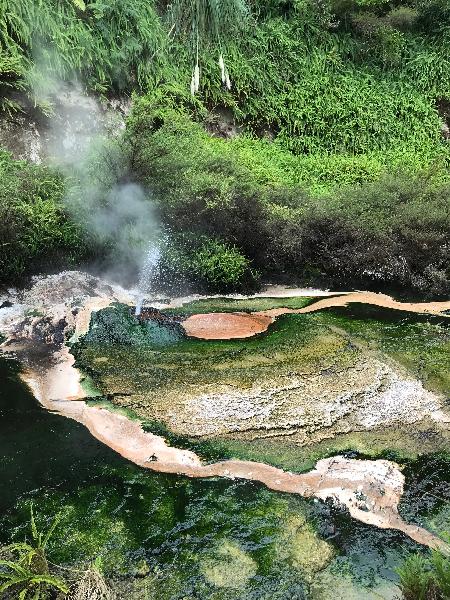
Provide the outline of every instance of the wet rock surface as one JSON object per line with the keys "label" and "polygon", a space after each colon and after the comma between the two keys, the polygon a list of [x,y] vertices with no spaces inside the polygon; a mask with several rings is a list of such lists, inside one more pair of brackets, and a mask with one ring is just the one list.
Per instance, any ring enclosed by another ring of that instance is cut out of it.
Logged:
{"label": "wet rock surface", "polygon": [[77,325],[89,326],[90,312],[86,323],[80,315],[88,307],[102,308],[115,301],[130,302],[130,294],[118,286],[107,283],[92,275],[76,271],[64,271],[53,275],[32,277],[28,286],[23,289],[9,288],[0,293],[0,330],[9,340],[26,339],[49,344],[61,345],[71,334],[76,333]]}
{"label": "wet rock surface", "polygon": [[365,430],[385,425],[391,425],[397,421],[412,424],[426,417],[449,422],[442,410],[442,402],[436,395],[424,389],[420,382],[408,378],[406,374],[378,361],[361,359],[353,366],[341,371],[334,370],[331,382],[330,373],[301,376],[295,375],[284,380],[271,378],[248,390],[237,391],[231,387],[221,393],[199,394],[183,401],[180,409],[170,415],[167,421],[171,429],[187,435],[193,431],[199,436],[210,435],[242,434],[249,438],[295,434],[296,443],[311,443],[342,433]]}
{"label": "wet rock surface", "polygon": [[[131,320],[128,326],[128,337],[122,336],[127,345],[111,345],[111,337],[116,330],[114,321],[96,317],[95,327],[84,339],[84,343],[75,349],[78,363],[91,372],[102,390],[115,405],[130,409],[143,419],[162,422],[174,433],[190,437],[224,437],[248,440],[288,437],[296,444],[307,445],[345,433],[369,431],[399,425],[415,425],[426,420],[434,423],[437,430],[448,430],[449,417],[443,394],[426,387],[407,369],[396,361],[353,338],[345,331],[309,315],[286,317],[265,336],[248,341],[206,342],[185,339],[167,340],[155,332],[139,343],[134,331],[137,327]],[[122,308],[109,309],[116,312],[118,322]],[[121,320],[119,330],[125,326]],[[115,329],[111,334],[108,325]]]}

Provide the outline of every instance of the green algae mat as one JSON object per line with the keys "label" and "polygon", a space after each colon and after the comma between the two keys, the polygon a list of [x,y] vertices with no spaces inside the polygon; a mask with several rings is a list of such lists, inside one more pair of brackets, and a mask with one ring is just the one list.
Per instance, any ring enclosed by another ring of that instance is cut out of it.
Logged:
{"label": "green algae mat", "polygon": [[194,449],[206,458],[234,457],[259,460],[296,471],[309,469],[318,458],[351,448],[367,456],[415,456],[419,453],[439,451],[448,447],[449,433],[440,423],[440,411],[445,410],[445,395],[449,389],[450,332],[445,318],[427,317],[360,305],[301,315],[283,315],[266,333],[246,340],[208,341],[187,338],[179,324],[187,316],[200,312],[251,311],[286,306],[297,308],[310,303],[310,298],[275,299],[251,300],[203,300],[163,312],[164,320],[139,322],[125,305],[114,305],[94,314],[89,332],[73,349],[79,367],[91,376],[110,407],[123,410],[142,420],[149,430],[163,434],[176,444]]}

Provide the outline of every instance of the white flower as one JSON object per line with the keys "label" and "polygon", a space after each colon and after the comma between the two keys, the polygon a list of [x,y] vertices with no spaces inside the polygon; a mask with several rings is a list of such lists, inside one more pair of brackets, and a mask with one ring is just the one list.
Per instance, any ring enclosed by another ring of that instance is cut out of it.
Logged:
{"label": "white flower", "polygon": [[195,91],[196,93],[199,89],[200,73],[200,71],[199,64],[197,63],[195,67],[194,73]]}
{"label": "white flower", "polygon": [[221,71],[221,75],[222,83],[225,83],[226,79],[226,70],[224,61],[223,56],[224,55],[220,54],[219,59],[219,64]]}

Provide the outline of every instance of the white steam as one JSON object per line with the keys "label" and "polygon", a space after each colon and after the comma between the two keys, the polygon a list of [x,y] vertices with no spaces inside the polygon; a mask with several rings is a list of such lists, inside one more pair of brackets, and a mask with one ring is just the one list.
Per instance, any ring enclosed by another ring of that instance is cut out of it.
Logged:
{"label": "white steam", "polygon": [[138,288],[139,292],[136,304],[135,315],[139,316],[142,310],[142,306],[145,298],[145,294],[147,294],[151,291],[156,275],[161,256],[161,249],[156,245],[151,243],[148,248],[140,273]]}
{"label": "white steam", "polygon": [[94,266],[103,276],[128,286],[138,279],[138,298],[149,293],[154,282],[160,255],[160,228],[151,197],[142,187],[130,180],[125,158],[120,151],[118,138],[124,127],[124,105],[117,101],[115,110],[110,107],[100,105],[98,101],[83,92],[80,85],[52,81],[46,96],[39,89],[40,101],[51,101],[54,109],[49,117],[48,135],[45,141],[46,153],[49,160],[77,182],[67,194],[66,205],[73,219],[90,232],[92,236],[105,249]]}

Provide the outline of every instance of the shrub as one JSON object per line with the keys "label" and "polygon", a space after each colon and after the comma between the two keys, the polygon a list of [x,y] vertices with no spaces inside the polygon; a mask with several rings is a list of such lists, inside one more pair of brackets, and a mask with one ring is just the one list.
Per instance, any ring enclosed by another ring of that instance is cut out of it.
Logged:
{"label": "shrub", "polygon": [[442,552],[438,551],[432,551],[431,555],[425,556],[420,554],[416,554],[409,557],[397,571],[400,578],[400,587],[405,600],[444,600],[449,597],[450,591],[450,558]]}
{"label": "shrub", "polygon": [[11,0],[6,8],[5,2],[0,9],[0,18],[2,25],[0,32],[1,45],[11,54],[24,62],[27,68],[23,78],[35,91],[42,77],[51,74],[51,78],[65,79],[82,78],[91,88],[104,93],[112,87],[119,90],[136,86],[145,86],[154,75],[156,65],[160,65],[161,53],[165,38],[162,26],[153,3],[146,0],[101,0],[83,3],[65,0],[59,1],[56,10],[52,0],[31,3],[26,0]]}
{"label": "shrub", "polygon": [[421,555],[414,555],[405,561],[402,567],[397,570],[400,577],[400,584],[405,600],[426,600],[430,597],[428,595],[432,582],[432,576],[428,561]]}
{"label": "shrub", "polygon": [[138,111],[129,123],[129,135],[134,141],[133,166],[144,185],[155,193],[161,216],[172,232],[194,232],[220,238],[239,248],[251,259],[258,255],[262,241],[258,236],[264,211],[260,198],[262,190],[249,173],[223,145],[208,144],[212,138],[197,124],[192,122],[187,115],[168,109],[163,113],[158,111],[157,125],[148,125],[155,122],[153,114]]}
{"label": "shrub", "polygon": [[386,16],[386,22],[392,27],[401,31],[408,31],[412,30],[415,26],[419,17],[419,13],[417,9],[411,7],[405,6],[400,6],[392,9]]}
{"label": "shrub", "polygon": [[65,263],[79,258],[87,251],[80,228],[68,219],[62,200],[65,192],[65,184],[62,176],[46,167],[31,165],[23,161],[14,161],[8,153],[0,151],[0,280],[5,281],[31,271],[38,263],[47,265],[60,256]]}
{"label": "shrub", "polygon": [[31,508],[31,524],[32,542],[14,543],[1,549],[2,556],[8,558],[0,560],[0,593],[2,598],[20,598],[20,600],[26,600],[30,598],[34,600],[46,600],[49,590],[56,590],[65,594],[68,592],[68,586],[61,578],[53,576],[50,572],[46,554],[46,548],[49,540],[60,519],[57,515],[49,529],[45,534],[37,530],[32,507]]}
{"label": "shrub", "polygon": [[236,291],[244,289],[249,290],[254,289],[258,286],[259,274],[252,266],[251,261],[242,254],[235,246],[207,236],[176,235],[169,238],[169,242],[163,253],[160,269],[159,279],[160,285],[169,289],[176,287],[178,291],[191,285],[206,291],[222,293]]}
{"label": "shrub", "polygon": [[225,291],[241,289],[250,281],[253,283],[257,278],[255,272],[251,269],[249,260],[238,251],[236,247],[230,246],[214,239],[208,239],[203,242],[198,249],[192,254],[190,267],[196,279],[204,282],[209,289],[215,289],[218,291]]}

